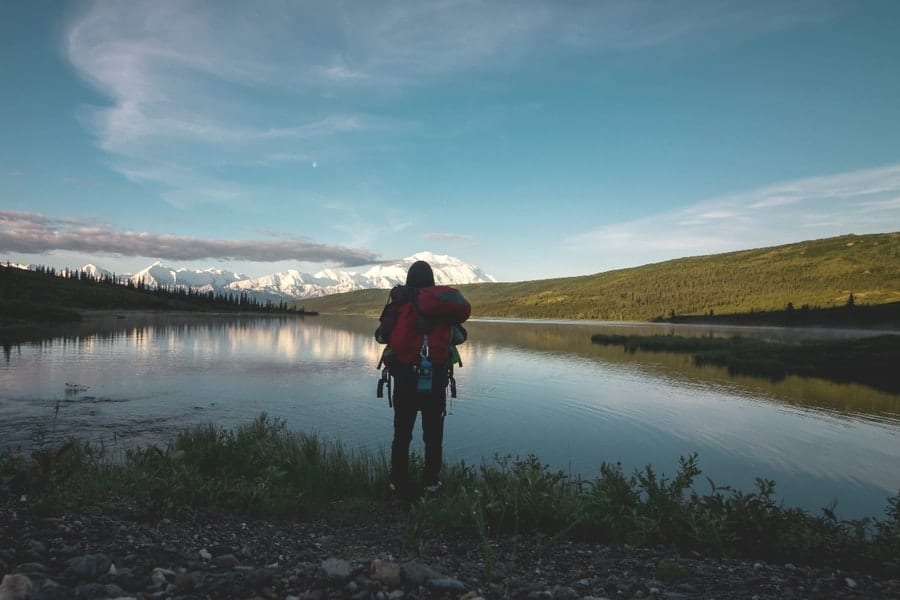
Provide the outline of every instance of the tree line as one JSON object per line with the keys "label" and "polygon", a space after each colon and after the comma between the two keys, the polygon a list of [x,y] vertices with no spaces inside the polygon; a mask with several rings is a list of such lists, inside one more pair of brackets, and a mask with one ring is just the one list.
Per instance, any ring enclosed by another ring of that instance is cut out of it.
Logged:
{"label": "tree line", "polygon": [[198,308],[202,307],[259,312],[298,312],[283,300],[275,302],[270,299],[259,299],[246,292],[199,291],[188,286],[150,285],[142,278],[136,281],[126,277],[119,277],[114,273],[95,274],[83,269],[58,269],[41,265],[26,270],[12,265],[9,261],[0,270],[0,280],[7,283],[0,292],[0,299],[11,301],[52,303],[89,308]]}

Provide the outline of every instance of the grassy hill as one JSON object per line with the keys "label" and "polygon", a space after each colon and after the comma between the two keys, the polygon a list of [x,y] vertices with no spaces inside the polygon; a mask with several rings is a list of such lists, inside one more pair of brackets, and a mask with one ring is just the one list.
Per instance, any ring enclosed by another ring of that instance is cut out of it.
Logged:
{"label": "grassy hill", "polygon": [[[766,248],[687,258],[584,276],[511,283],[492,283],[465,285],[460,288],[473,305],[473,316],[644,321],[685,315],[727,315],[784,310],[789,303],[798,310],[805,306],[823,308],[844,306],[852,293],[856,305],[880,305],[900,301],[900,232],[868,235],[848,235]],[[300,301],[296,306],[328,313],[379,314],[387,298],[386,290],[364,290],[356,292]]]}

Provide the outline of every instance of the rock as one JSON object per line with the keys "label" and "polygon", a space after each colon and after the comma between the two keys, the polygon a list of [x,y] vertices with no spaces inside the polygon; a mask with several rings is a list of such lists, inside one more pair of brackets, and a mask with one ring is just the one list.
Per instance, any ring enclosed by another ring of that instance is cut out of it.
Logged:
{"label": "rock", "polygon": [[200,571],[190,571],[192,572],[179,573],[175,576],[174,583],[179,592],[186,592],[203,589],[206,579],[206,574]]}
{"label": "rock", "polygon": [[75,592],[75,596],[80,599],[90,600],[95,599],[120,598],[124,595],[124,590],[117,586],[111,584],[87,583],[77,586]]}
{"label": "rock", "polygon": [[240,562],[237,557],[233,554],[223,554],[225,555],[217,556],[212,559],[212,564],[222,568],[232,568],[238,566]]}
{"label": "rock", "polygon": [[579,598],[579,594],[573,588],[565,586],[555,586],[551,593],[552,600],[575,600]]}
{"label": "rock", "polygon": [[401,568],[399,564],[392,562],[376,559],[372,561],[371,570],[371,578],[389,587],[394,587],[400,585],[401,581]]}
{"label": "rock", "polygon": [[461,581],[448,577],[442,577],[429,580],[428,583],[429,587],[437,591],[456,592],[461,592],[465,591],[465,586]]}
{"label": "rock", "polygon": [[159,588],[165,588],[168,584],[170,579],[174,579],[176,574],[171,570],[159,568],[154,568],[151,574],[151,581],[154,587]]}
{"label": "rock", "polygon": [[849,577],[848,577],[846,578],[845,579],[845,583],[848,588],[852,590],[852,589],[856,589],[858,586],[857,582],[853,579]]}
{"label": "rock", "polygon": [[261,568],[251,571],[246,577],[246,581],[247,585],[256,590],[261,590],[271,586],[277,578],[278,575],[276,570],[269,568]]}
{"label": "rock", "polygon": [[91,580],[108,573],[112,563],[110,556],[106,554],[101,553],[97,554],[90,554],[68,560],[69,567],[68,572],[72,577],[84,580]]}
{"label": "rock", "polygon": [[404,580],[414,585],[423,585],[428,581],[432,579],[437,579],[443,577],[443,575],[427,565],[417,562],[412,561],[401,564],[401,574]]}
{"label": "rock", "polygon": [[41,577],[45,577],[48,570],[47,566],[42,563],[32,562],[27,563],[23,563],[18,566],[18,571],[28,575],[37,575]]}
{"label": "rock", "polygon": [[31,600],[71,600],[74,592],[68,588],[57,583],[51,580],[44,580],[35,592],[31,595]]}
{"label": "rock", "polygon": [[334,581],[344,581],[349,579],[351,571],[351,567],[349,562],[345,560],[336,558],[328,558],[321,563],[321,570],[327,580]]}
{"label": "rock", "polygon": [[213,557],[228,554],[236,554],[235,548],[231,546],[220,544],[215,544],[208,547],[208,551]]}
{"label": "rock", "polygon": [[5,575],[0,583],[0,600],[26,600],[31,597],[32,585],[31,579],[22,573]]}
{"label": "rock", "polygon": [[204,548],[203,548],[199,551],[199,555],[202,560],[207,561],[211,560],[214,556],[208,551]]}

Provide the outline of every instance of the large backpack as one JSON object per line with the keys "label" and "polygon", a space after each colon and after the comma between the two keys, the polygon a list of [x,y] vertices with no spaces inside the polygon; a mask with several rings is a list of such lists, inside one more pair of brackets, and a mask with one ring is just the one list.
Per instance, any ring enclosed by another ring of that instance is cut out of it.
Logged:
{"label": "large backpack", "polygon": [[433,365],[449,368],[452,375],[452,364],[461,362],[455,346],[465,341],[466,333],[461,324],[471,315],[471,306],[458,290],[449,286],[433,286],[422,288],[398,285],[391,290],[388,301],[379,319],[380,323],[375,335],[377,342],[388,345],[383,352],[378,368],[385,366],[379,386],[379,392],[385,382],[389,384],[388,377],[408,375],[418,363],[424,347]]}

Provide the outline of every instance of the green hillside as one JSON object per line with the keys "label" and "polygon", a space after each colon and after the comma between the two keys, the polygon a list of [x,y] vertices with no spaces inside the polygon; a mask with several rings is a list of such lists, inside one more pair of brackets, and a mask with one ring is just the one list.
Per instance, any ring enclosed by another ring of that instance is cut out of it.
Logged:
{"label": "green hillside", "polygon": [[[472,304],[474,316],[645,321],[677,315],[723,315],[782,310],[790,303],[798,309],[804,306],[825,308],[845,305],[851,293],[856,305],[874,305],[900,301],[900,232],[868,235],[850,235],[765,248],[688,258],[583,276],[512,283],[490,283],[459,286]],[[297,302],[297,306],[320,312],[378,314],[387,298],[386,290],[366,290]]]}

